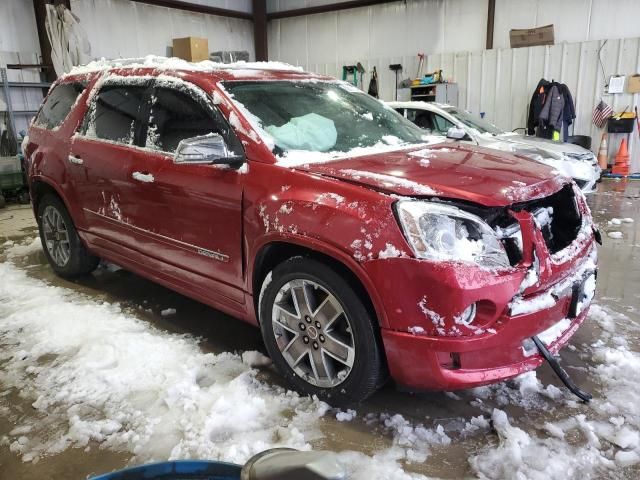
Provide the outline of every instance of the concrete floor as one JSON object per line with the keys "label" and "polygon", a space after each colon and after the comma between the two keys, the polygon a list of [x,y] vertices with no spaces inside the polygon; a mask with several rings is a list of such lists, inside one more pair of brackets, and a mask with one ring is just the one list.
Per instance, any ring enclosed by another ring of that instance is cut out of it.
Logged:
{"label": "concrete floor", "polygon": [[[118,302],[139,317],[167,331],[185,333],[204,338],[202,349],[214,352],[263,349],[258,330],[212,309],[123,270],[101,273],[76,282],[65,281],[53,275],[40,252],[22,260],[21,264],[32,276],[111,302]],[[400,413],[409,421],[430,426],[441,424],[447,428],[486,411],[494,406],[504,409],[510,417],[519,419],[518,427],[540,433],[540,424],[567,416],[561,405],[545,403],[544,399],[525,411],[518,405],[500,403],[499,399],[489,399],[480,407],[471,392],[461,392],[456,396],[440,393],[414,395],[398,392],[389,385],[358,408],[358,420],[342,423],[329,416],[322,420],[321,428],[325,437],[313,443],[314,447],[335,450],[355,450],[370,454],[390,444],[390,435],[378,428],[372,428],[361,420],[369,413]],[[594,216],[604,232],[605,242],[600,251],[600,265],[597,302],[624,313],[634,322],[640,322],[640,270],[638,262],[640,247],[640,182],[604,181],[589,199]],[[30,399],[21,398],[16,392],[3,392],[0,384],[0,412],[10,412],[0,417],[0,479],[35,479],[83,478],[90,474],[109,471],[126,465],[131,455],[98,448],[83,450],[67,450],[58,455],[42,459],[36,464],[24,463],[13,454],[1,440],[23,417],[31,414]],[[449,446],[433,447],[426,462],[407,465],[406,470],[442,478],[458,478],[472,475],[467,458],[484,445],[497,442],[496,435],[483,435],[456,438]],[[601,334],[597,323],[587,321],[570,342],[575,348],[565,348],[562,352],[563,364],[581,386],[597,394],[599,386],[586,375],[589,360],[580,355],[580,346],[589,344]],[[31,209],[23,207],[12,207],[0,211],[0,246],[6,239],[19,240],[35,236],[36,230]],[[554,384],[563,388],[545,364],[538,370],[538,378],[545,384]],[[607,227],[607,221],[613,217],[632,217],[636,222],[617,227]],[[640,469],[634,467],[619,472],[619,478],[640,478]],[[283,384],[278,375],[267,369],[259,375],[269,382]],[[610,240],[606,235],[607,230],[622,230],[624,239]],[[177,315],[162,318],[159,311],[169,307],[177,308]],[[588,406],[576,403],[572,408],[571,415],[589,411]],[[640,343],[637,336],[629,340],[637,352]]]}

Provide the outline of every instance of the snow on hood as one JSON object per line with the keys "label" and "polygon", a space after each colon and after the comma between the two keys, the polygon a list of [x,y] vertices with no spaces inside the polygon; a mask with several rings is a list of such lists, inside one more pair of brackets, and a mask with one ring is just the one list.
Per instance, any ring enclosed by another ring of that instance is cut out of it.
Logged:
{"label": "snow on hood", "polygon": [[551,152],[558,155],[566,154],[583,155],[586,157],[593,158],[593,153],[589,150],[574,144],[554,141],[533,136],[529,136],[518,134],[509,133],[507,134],[498,136],[493,138],[530,146],[539,148],[539,149]]}
{"label": "snow on hood", "polygon": [[536,137],[508,133],[496,136],[490,135],[480,135],[476,136],[481,146],[526,156],[551,166],[567,177],[594,182],[600,177],[600,169],[592,152],[577,145],[553,141]]}
{"label": "snow on hood", "polygon": [[303,170],[367,186],[389,193],[407,196],[431,196],[468,201],[488,206],[504,206],[547,196],[559,190],[569,180],[554,173],[552,169],[540,163],[505,153],[499,153],[486,149],[457,144],[423,146],[410,150],[396,150],[332,161],[327,163],[314,163],[297,167]]}

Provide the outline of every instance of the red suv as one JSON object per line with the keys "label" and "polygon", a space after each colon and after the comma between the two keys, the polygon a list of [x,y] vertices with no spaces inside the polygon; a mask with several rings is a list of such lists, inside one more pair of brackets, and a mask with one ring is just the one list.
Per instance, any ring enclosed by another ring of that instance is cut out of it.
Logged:
{"label": "red suv", "polygon": [[534,161],[481,148],[436,142],[387,106],[342,81],[266,64],[240,67],[148,60],[142,63],[86,67],[58,80],[43,103],[26,140],[31,196],[47,258],[58,275],[68,277],[90,273],[102,258],[260,327],[266,347],[278,370],[297,390],[340,404],[364,399],[390,378],[412,389],[460,389],[499,381],[538,367],[543,361],[530,337],[537,335],[555,353],[565,344],[584,319],[595,288],[596,257],[595,232],[585,198],[571,180]]}

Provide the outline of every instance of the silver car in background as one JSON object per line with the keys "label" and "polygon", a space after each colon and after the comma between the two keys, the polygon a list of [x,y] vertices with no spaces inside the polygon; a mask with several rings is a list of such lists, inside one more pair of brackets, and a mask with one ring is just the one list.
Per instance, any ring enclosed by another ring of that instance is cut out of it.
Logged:
{"label": "silver car in background", "polygon": [[451,128],[465,131],[454,137],[461,141],[475,144],[484,147],[511,152],[528,157],[551,166],[574,180],[584,193],[593,192],[601,173],[596,156],[589,150],[577,145],[549,140],[533,136],[527,136],[504,131],[487,121],[473,115],[461,108],[430,102],[387,102],[388,105],[417,125],[433,134],[447,136]]}

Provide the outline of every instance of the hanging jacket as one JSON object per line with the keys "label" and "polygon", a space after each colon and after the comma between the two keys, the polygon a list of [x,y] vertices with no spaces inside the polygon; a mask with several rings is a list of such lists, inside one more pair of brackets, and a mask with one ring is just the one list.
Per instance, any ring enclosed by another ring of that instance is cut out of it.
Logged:
{"label": "hanging jacket", "polygon": [[560,84],[560,91],[564,98],[563,120],[562,139],[564,142],[568,142],[569,132],[569,127],[573,122],[576,117],[575,107],[571,93],[567,85],[565,84]]}
{"label": "hanging jacket", "polygon": [[536,128],[539,124],[539,116],[545,102],[547,93],[551,84],[543,78],[539,82],[532,96],[529,108],[527,123],[527,132],[530,136],[536,134]]}
{"label": "hanging jacket", "polygon": [[378,98],[378,80],[376,67],[374,65],[370,82],[368,89],[368,94],[376,98]]}
{"label": "hanging jacket", "polygon": [[564,97],[561,93],[558,84],[554,84],[547,96],[544,104],[539,116],[539,124],[546,124],[550,126],[556,131],[560,131],[562,127],[563,117],[563,111],[565,102]]}

